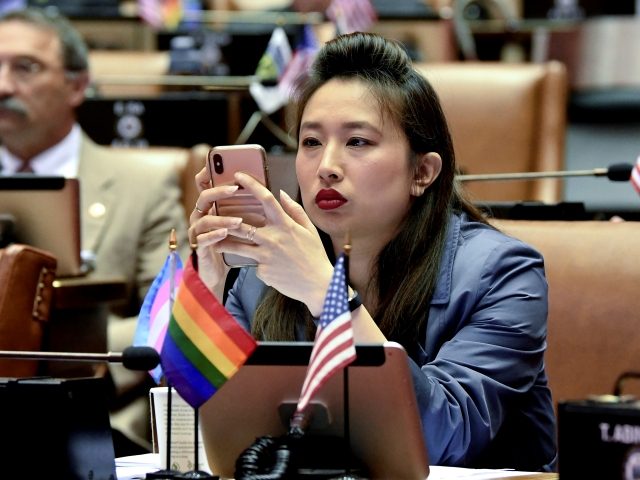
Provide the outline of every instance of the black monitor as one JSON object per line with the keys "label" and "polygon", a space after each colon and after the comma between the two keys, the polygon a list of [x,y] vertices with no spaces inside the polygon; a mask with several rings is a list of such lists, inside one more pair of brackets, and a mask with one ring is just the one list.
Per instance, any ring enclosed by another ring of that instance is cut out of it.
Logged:
{"label": "black monitor", "polygon": [[29,174],[18,174],[10,176],[0,176],[0,215],[11,222],[11,241],[29,245],[46,251],[55,256],[57,260],[57,277],[81,276],[84,272],[81,258],[80,193],[79,180],[75,178],[67,178],[55,176],[41,176]]}

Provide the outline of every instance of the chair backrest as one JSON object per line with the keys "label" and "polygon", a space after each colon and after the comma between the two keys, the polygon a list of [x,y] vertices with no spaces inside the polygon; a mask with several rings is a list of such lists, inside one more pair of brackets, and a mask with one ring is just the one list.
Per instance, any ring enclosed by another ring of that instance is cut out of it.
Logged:
{"label": "chair backrest", "polygon": [[114,80],[121,80],[128,75],[143,76],[149,78],[160,77],[169,73],[170,65],[170,57],[168,51],[139,51],[117,50],[92,50],[89,54],[89,64],[92,81],[99,95],[110,96],[155,96],[163,91],[163,86],[151,83],[130,84],[119,84]]}
{"label": "chair backrest", "polygon": [[[451,62],[447,63],[420,63],[415,66],[432,84],[439,96],[452,133],[458,165],[466,174],[549,171],[564,169],[567,93],[567,76],[565,67],[559,62],[515,64],[492,62]],[[561,200],[561,181],[556,179],[531,181],[484,181],[464,183],[473,200],[488,201],[525,201],[532,200],[554,203]]]}
{"label": "chair backrest", "polygon": [[158,162],[164,163],[168,163],[174,167],[182,193],[181,202],[184,208],[187,220],[194,207],[198,194],[194,179],[195,174],[204,166],[207,152],[209,147],[204,144],[200,144],[190,148],[163,146],[153,146],[141,148],[135,147],[110,147],[118,150],[120,156],[128,159],[128,161],[134,162],[142,158],[151,158]]}
{"label": "chair backrest", "polygon": [[[57,262],[56,258],[48,252],[30,246],[19,244],[12,244],[0,250],[0,322],[0,350],[23,351],[40,351],[46,329],[46,324],[49,319],[53,293],[53,281],[55,277]],[[24,377],[33,376],[38,373],[38,362],[3,359],[0,363],[0,377]]]}
{"label": "chair backrest", "polygon": [[[548,341],[546,357],[546,365],[553,396],[556,402],[575,399],[584,399],[591,395],[611,394],[618,376],[625,371],[640,371],[640,257],[638,253],[640,234],[640,222],[574,221],[545,221],[499,220],[492,222],[506,232],[530,244],[543,254],[549,287]],[[628,383],[633,391],[623,393],[637,393],[639,384]]]}
{"label": "chair backrest", "polygon": [[189,217],[195,206],[199,194],[194,177],[206,164],[208,153],[211,147],[207,144],[198,144],[189,150],[184,162],[181,172],[182,201],[188,221]]}

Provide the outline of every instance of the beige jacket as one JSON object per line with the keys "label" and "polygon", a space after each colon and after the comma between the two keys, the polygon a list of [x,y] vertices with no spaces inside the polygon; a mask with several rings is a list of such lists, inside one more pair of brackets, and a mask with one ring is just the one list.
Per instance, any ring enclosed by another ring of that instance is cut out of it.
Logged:
{"label": "beige jacket", "polygon": [[188,257],[189,250],[185,212],[182,206],[178,166],[165,159],[150,155],[143,150],[111,148],[97,145],[84,134],[80,152],[79,176],[81,188],[81,235],[82,249],[95,254],[95,268],[93,275],[122,277],[126,280],[129,294],[127,304],[118,309],[118,313],[124,316],[137,315],[143,297],[154,278],[159,272],[169,251],[168,244],[171,229],[175,228],[178,235],[178,248],[183,262]]}

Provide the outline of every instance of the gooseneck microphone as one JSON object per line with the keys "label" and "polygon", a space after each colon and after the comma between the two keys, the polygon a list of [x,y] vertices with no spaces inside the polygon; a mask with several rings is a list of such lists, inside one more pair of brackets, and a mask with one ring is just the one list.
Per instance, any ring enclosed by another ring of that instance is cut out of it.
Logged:
{"label": "gooseneck microphone", "polygon": [[122,363],[125,368],[132,370],[146,371],[155,368],[160,362],[160,357],[158,353],[154,348],[146,346],[131,346],[126,348],[121,352],[95,353],[60,352],[18,351],[12,351],[0,350],[0,358],[27,360],[81,361],[95,362]]}
{"label": "gooseneck microphone", "polygon": [[525,180],[551,178],[589,176],[602,177],[606,176],[611,181],[629,181],[634,167],[630,164],[620,164],[614,164],[605,168],[604,167],[586,170],[533,172],[509,173],[477,174],[457,175],[457,179],[464,182],[469,181],[519,180]]}

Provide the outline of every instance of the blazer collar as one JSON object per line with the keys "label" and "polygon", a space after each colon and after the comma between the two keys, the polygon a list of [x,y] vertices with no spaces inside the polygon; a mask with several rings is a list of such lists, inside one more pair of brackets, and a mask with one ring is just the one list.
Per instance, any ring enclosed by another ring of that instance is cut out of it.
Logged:
{"label": "blazer collar", "polygon": [[460,239],[461,221],[460,215],[452,214],[449,218],[446,243],[442,258],[438,276],[438,280],[436,286],[431,302],[432,305],[441,305],[449,303],[450,300],[454,261]]}

